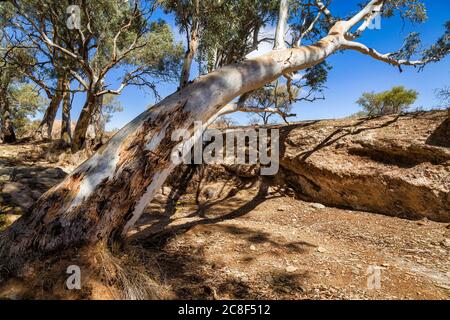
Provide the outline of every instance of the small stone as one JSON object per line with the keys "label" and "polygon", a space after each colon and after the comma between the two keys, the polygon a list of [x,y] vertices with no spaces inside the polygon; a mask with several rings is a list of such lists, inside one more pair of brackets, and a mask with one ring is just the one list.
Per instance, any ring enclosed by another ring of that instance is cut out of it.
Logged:
{"label": "small stone", "polygon": [[441,243],[440,242],[441,246],[449,248],[450,246],[450,239],[446,238],[448,239],[444,239]]}
{"label": "small stone", "polygon": [[283,287],[282,290],[283,292],[288,294],[291,293],[291,289],[286,287]]}
{"label": "small stone", "polygon": [[322,253],[326,252],[326,249],[323,247],[318,247],[317,250],[318,252]]}
{"label": "small stone", "polygon": [[251,251],[256,251],[256,247],[253,245],[251,245],[250,248]]}
{"label": "small stone", "polygon": [[381,264],[381,266],[386,268],[390,267],[390,264],[386,263],[382,263],[384,264]]}
{"label": "small stone", "polygon": [[282,207],[280,207],[276,210],[281,212],[284,211],[286,210]]}
{"label": "small stone", "polygon": [[298,268],[293,266],[290,266],[286,267],[286,272],[290,273],[294,272],[298,270]]}
{"label": "small stone", "polygon": [[324,209],[326,208],[323,204],[317,203],[312,203],[311,206],[316,209]]}

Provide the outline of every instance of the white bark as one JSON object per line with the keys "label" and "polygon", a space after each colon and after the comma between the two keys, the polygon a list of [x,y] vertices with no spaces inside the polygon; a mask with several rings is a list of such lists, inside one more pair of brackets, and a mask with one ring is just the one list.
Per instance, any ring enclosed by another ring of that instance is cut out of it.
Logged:
{"label": "white bark", "polygon": [[285,40],[285,36],[287,27],[287,22],[289,14],[289,0],[280,0],[279,14],[278,21],[276,29],[275,38],[274,49],[276,50],[280,50],[286,48]]}

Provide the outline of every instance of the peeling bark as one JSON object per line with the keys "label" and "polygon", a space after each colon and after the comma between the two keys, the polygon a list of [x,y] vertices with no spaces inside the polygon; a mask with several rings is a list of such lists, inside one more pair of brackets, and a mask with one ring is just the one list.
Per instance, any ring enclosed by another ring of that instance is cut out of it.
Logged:
{"label": "peeling bark", "polygon": [[188,49],[185,54],[184,61],[181,73],[180,80],[180,88],[184,88],[189,82],[190,75],[191,71],[192,63],[198,48],[199,41],[198,34],[198,30],[199,29],[195,28],[191,31],[191,37],[188,45]]}

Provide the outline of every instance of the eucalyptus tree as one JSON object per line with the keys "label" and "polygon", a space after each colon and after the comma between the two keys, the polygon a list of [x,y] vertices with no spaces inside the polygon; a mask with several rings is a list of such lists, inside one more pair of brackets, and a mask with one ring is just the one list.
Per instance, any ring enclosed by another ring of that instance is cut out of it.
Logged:
{"label": "eucalyptus tree", "polygon": [[14,81],[11,70],[6,70],[4,65],[1,70],[0,79],[0,128],[1,126],[0,136],[1,140],[5,143],[12,143],[16,141],[16,136],[12,120],[11,108],[10,93],[10,88]]}
{"label": "eucalyptus tree", "polygon": [[186,49],[180,79],[180,89],[187,85],[192,74],[192,63],[196,57],[200,66],[200,73],[209,72],[222,66],[242,59],[250,52],[256,49],[259,44],[268,39],[260,38],[260,31],[265,25],[273,20],[277,5],[277,1],[271,0],[179,0],[159,0],[166,12],[175,15],[175,20],[180,32],[186,36]]}
{"label": "eucalyptus tree", "polygon": [[[207,73],[225,65],[241,61],[250,53],[256,50],[263,43],[274,43],[274,48],[284,48],[288,42],[293,46],[299,46],[302,40],[310,44],[320,39],[324,34],[323,30],[327,23],[328,19],[322,19],[322,7],[313,5],[313,1],[259,1],[248,0],[244,1],[215,1],[223,6],[212,10],[215,13],[203,18],[206,26],[203,30],[199,47],[198,61],[200,66],[200,73]],[[285,73],[281,81],[285,90],[273,90],[274,84],[268,84],[267,88],[259,90],[253,94],[251,92],[242,97],[239,105],[244,107],[235,106],[223,111],[225,115],[237,111],[261,115],[264,123],[275,114],[279,115],[283,120],[296,115],[285,112],[288,105],[290,110],[294,102],[312,102],[319,99],[324,99],[323,90],[331,66],[324,62],[304,70],[301,74]],[[274,93],[281,94],[280,99],[283,99],[283,93],[289,93],[289,104],[272,104],[272,107],[268,107],[267,102],[273,98]],[[286,22],[277,24],[274,35],[265,35],[264,29],[270,28],[276,17]],[[298,28],[298,12],[302,17],[302,27]],[[244,100],[248,98],[253,98],[250,104]],[[264,95],[267,99],[260,100]]]}
{"label": "eucalyptus tree", "polygon": [[[12,143],[16,141],[16,129],[23,128],[28,116],[34,115],[41,110],[42,105],[45,101],[34,87],[28,84],[24,74],[34,59],[33,53],[27,48],[11,44],[10,37],[2,32],[0,42],[0,136],[4,143]],[[21,65],[10,62],[16,59],[22,61]]]}
{"label": "eucalyptus tree", "polygon": [[[282,32],[275,43],[284,43],[286,48],[281,47],[261,56],[226,65],[200,77],[184,88],[172,94],[141,114],[122,129],[103,147],[56,186],[40,198],[31,210],[0,235],[0,261],[14,274],[18,274],[36,259],[43,259],[51,253],[73,252],[87,260],[95,254],[93,248],[107,248],[111,241],[125,235],[137,220],[149,202],[176,166],[171,157],[180,147],[180,143],[171,139],[172,133],[179,128],[193,133],[195,121],[210,122],[242,96],[288,74],[309,68],[321,63],[336,52],[356,51],[373,59],[375,63],[385,63],[396,67],[407,66],[420,67],[439,58],[422,57],[407,59],[397,59],[393,53],[382,53],[359,40],[373,18],[384,8],[383,15],[387,19],[394,11],[408,19],[418,22],[425,20],[424,4],[416,0],[368,0],[353,14],[343,17],[335,16],[329,7],[320,1],[313,2],[323,13],[322,18],[330,21],[323,37],[313,44],[287,47]],[[285,24],[289,7],[283,5],[278,24]],[[194,135],[193,142],[200,138]]]}
{"label": "eucalyptus tree", "polygon": [[27,131],[27,126],[30,122],[29,117],[34,116],[41,111],[46,101],[39,93],[35,86],[26,82],[24,78],[15,76],[15,74],[20,74],[17,69],[2,65],[0,69],[0,138],[5,143],[11,143],[16,142],[17,135],[22,135]]}
{"label": "eucalyptus tree", "polygon": [[[47,45],[40,39],[39,29],[33,29],[17,12],[13,4],[9,2],[0,3],[0,9],[1,23],[3,27],[4,33],[12,47],[26,48],[33,58],[30,60],[23,60],[20,56],[16,56],[11,54],[5,57],[10,65],[15,65],[20,72],[27,78],[32,81],[43,91],[50,102],[45,111],[41,122],[35,133],[35,138],[51,138],[51,134],[53,125],[59,105],[63,97],[66,83],[70,81],[65,66],[68,62],[58,51]],[[45,29],[49,24],[54,29],[52,20],[47,20],[45,16],[38,16],[39,12],[36,12],[36,23]],[[55,41],[61,41],[60,32],[64,32],[64,30],[60,30],[54,35]]]}
{"label": "eucalyptus tree", "polygon": [[[165,62],[172,67],[180,48],[174,43],[169,29],[162,27],[157,23],[148,23],[155,6],[150,2],[143,3],[111,0],[89,1],[80,0],[72,1],[33,0],[29,1],[12,0],[11,4],[17,13],[12,21],[13,25],[29,37],[29,41],[38,46],[50,56],[54,55],[67,61],[61,68],[65,77],[73,77],[86,93],[86,100],[77,123],[73,137],[72,150],[77,151],[85,145],[87,131],[92,117],[100,112],[98,104],[106,93],[118,95],[129,85],[146,86],[154,91],[155,85],[151,77],[174,77],[172,68],[165,68]],[[110,88],[105,79],[114,69],[125,69],[119,86],[115,89]],[[148,64],[131,65],[134,59]],[[73,11],[68,19],[66,13],[68,9]],[[147,58],[141,55],[151,52],[151,57]],[[150,41],[167,41],[169,43],[155,43]]]}
{"label": "eucalyptus tree", "polygon": [[243,108],[242,106],[243,111],[254,114],[250,118],[252,123],[256,124],[260,122],[257,119],[261,120],[263,125],[268,125],[275,114],[278,114],[286,123],[288,118],[296,116],[295,114],[291,113],[292,109],[292,105],[300,90],[294,89],[289,90],[285,84],[280,84],[279,80],[274,82],[254,91],[251,95],[245,102]]}

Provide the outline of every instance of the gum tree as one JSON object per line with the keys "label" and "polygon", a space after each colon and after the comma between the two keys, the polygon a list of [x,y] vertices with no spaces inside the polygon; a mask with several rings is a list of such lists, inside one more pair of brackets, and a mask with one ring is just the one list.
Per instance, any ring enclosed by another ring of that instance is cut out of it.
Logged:
{"label": "gum tree", "polygon": [[[129,85],[145,86],[154,91],[155,85],[151,77],[170,77],[176,74],[174,66],[179,54],[179,48],[174,43],[170,29],[163,23],[148,23],[155,7],[152,2],[145,3],[110,0],[88,1],[81,0],[73,1],[44,1],[32,0],[26,1],[12,0],[7,4],[15,10],[15,14],[9,22],[10,26],[19,31],[28,44],[40,51],[42,56],[51,60],[58,81],[55,98],[44,118],[53,119],[60,102],[63,98],[63,88],[68,88],[64,80],[70,77],[76,80],[86,94],[86,99],[73,134],[72,150],[76,152],[86,146],[86,134],[92,121],[99,118],[102,96],[106,94],[119,95]],[[111,71],[122,68],[123,76],[117,88],[109,88],[105,80]],[[69,20],[66,13],[69,5],[76,5],[79,10],[72,8],[74,20]],[[132,61],[138,61],[139,65],[133,65]],[[81,24],[75,22],[79,18]],[[149,57],[143,57],[146,52]]]}
{"label": "gum tree", "polygon": [[[397,58],[391,53],[381,53],[358,40],[376,14],[384,8],[383,15],[387,17],[395,11],[410,19],[423,21],[424,9],[419,1],[394,1],[372,0],[366,2],[354,15],[343,18],[337,17],[321,1],[307,2],[321,9],[321,19],[325,19],[327,27],[323,37],[313,44],[287,48],[281,32],[276,43],[285,44],[262,56],[227,65],[200,77],[182,89],[172,94],[141,114],[122,129],[104,146],[88,160],[76,169],[62,182],[43,195],[28,213],[24,215],[0,235],[0,260],[8,269],[20,274],[24,266],[36,259],[42,259],[49,254],[75,248],[87,257],[94,247],[105,247],[114,239],[122,237],[138,219],[149,202],[176,166],[170,159],[173,151],[178,150],[179,144],[171,139],[172,132],[178,129],[193,130],[194,121],[211,122],[224,109],[237,104],[233,102],[249,92],[257,89],[287,74],[306,69],[321,63],[334,53],[347,50],[357,51],[381,63],[386,63],[395,67],[410,66],[422,66],[427,62],[439,60],[433,57],[415,60]],[[281,6],[282,10],[278,24],[285,24],[289,6]]]}

